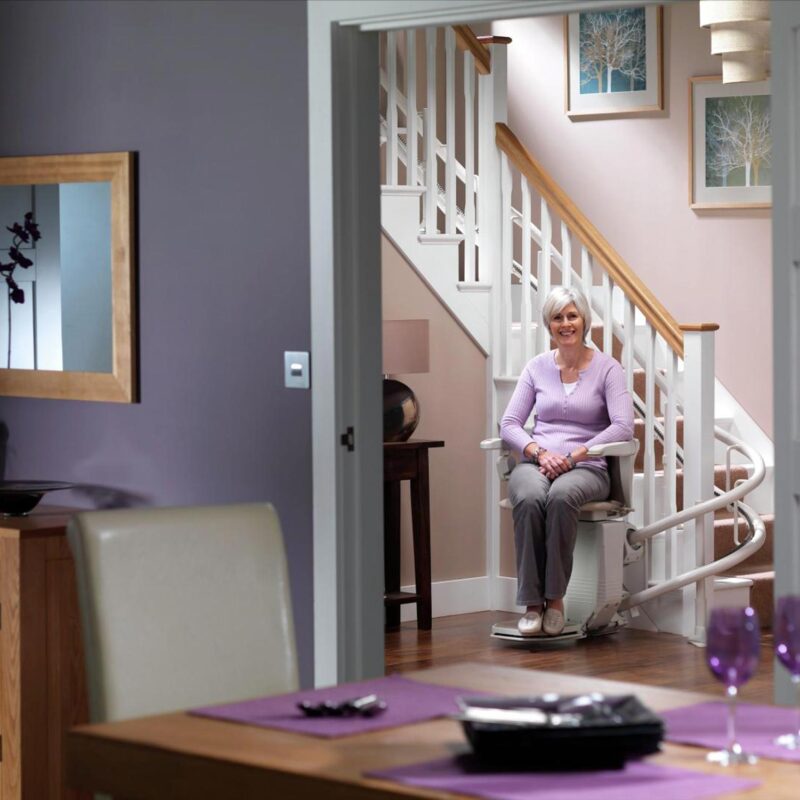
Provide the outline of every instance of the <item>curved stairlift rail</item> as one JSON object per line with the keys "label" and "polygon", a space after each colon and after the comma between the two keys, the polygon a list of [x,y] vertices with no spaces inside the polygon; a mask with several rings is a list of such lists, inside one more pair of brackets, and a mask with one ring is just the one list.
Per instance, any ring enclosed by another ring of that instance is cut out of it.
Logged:
{"label": "curved stairlift rail", "polygon": [[668,529],[681,525],[687,521],[724,508],[740,500],[760,485],[766,473],[764,462],[756,450],[716,425],[715,436],[726,444],[737,449],[750,460],[753,468],[753,474],[729,490],[689,508],[663,518],[657,522],[633,531],[627,539],[631,545],[637,545]]}
{"label": "curved stairlift rail", "polygon": [[750,491],[756,488],[764,479],[765,469],[763,460],[756,450],[717,426],[715,433],[719,439],[744,453],[751,459],[754,471],[752,476],[730,491],[666,518],[651,526],[631,532],[628,537],[629,543],[636,545],[667,529],[734,503],[747,521],[751,531],[750,537],[732,552],[723,557],[659,583],[642,591],[630,595],[623,600],[619,610],[625,610],[653,599],[666,593],[724,572],[742,562],[763,546],[766,540],[766,532],[764,522],[758,514],[740,499]]}

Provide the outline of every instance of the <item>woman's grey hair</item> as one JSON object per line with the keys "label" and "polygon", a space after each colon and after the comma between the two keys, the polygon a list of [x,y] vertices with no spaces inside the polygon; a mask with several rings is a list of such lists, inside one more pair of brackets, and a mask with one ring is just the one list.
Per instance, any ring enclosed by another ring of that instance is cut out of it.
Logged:
{"label": "woman's grey hair", "polygon": [[542,307],[542,319],[549,333],[552,318],[570,304],[574,304],[583,321],[584,327],[584,343],[588,342],[591,324],[591,310],[585,294],[577,286],[565,287],[554,287],[547,296]]}

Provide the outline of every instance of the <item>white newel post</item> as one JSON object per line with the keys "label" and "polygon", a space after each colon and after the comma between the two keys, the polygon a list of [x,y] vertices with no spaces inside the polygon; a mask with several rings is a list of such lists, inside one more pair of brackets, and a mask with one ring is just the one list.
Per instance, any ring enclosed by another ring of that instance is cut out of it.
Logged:
{"label": "white newel post", "polygon": [[502,229],[501,214],[502,207],[501,190],[501,158],[496,143],[495,123],[507,121],[507,73],[506,44],[491,43],[487,45],[491,55],[491,73],[478,76],[479,101],[478,106],[478,151],[479,157],[478,172],[479,176],[478,211],[479,247],[479,270],[480,282],[492,285],[491,302],[491,357],[496,359],[496,366],[503,364],[500,349],[504,340],[503,332],[499,329],[501,293],[496,278],[500,273]]}
{"label": "white newel post", "polygon": [[[719,326],[715,324],[681,325],[684,336],[684,474],[683,497],[684,509],[713,497],[714,469],[714,335]],[[705,643],[707,615],[713,600],[713,577],[702,580],[684,590],[682,633],[697,643]],[[706,564],[713,560],[713,512],[686,523],[684,536],[686,541],[682,552],[689,563],[681,564],[682,571]]]}
{"label": "white newel post", "polygon": [[[490,284],[490,348],[487,363],[487,437],[497,436],[496,426],[500,413],[493,378],[497,377],[504,363],[503,352],[505,337],[500,327],[502,318],[501,308],[502,290],[498,280],[502,254],[502,218],[501,158],[496,142],[495,123],[507,121],[507,61],[506,46],[511,40],[491,38],[483,40],[491,54],[491,72],[478,75],[478,170],[479,178],[477,211],[479,254],[478,274],[480,283]],[[487,456],[486,469],[487,503],[486,508],[487,536],[487,573],[489,580],[489,601],[491,610],[499,607],[500,516],[499,511],[500,489],[494,469],[494,453]]]}

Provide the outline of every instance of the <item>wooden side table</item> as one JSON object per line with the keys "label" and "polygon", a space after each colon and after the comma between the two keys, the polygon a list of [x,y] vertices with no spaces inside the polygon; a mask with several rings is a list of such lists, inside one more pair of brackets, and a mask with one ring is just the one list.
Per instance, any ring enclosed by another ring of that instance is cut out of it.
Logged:
{"label": "wooden side table", "polygon": [[65,536],[66,525],[73,510],[43,507],[34,510],[31,516],[0,518],[0,730],[2,753],[0,768],[0,797],[4,800],[48,799],[53,800],[89,800],[90,794],[65,789],[63,777],[63,735],[68,728],[88,720],[88,707],[73,560]]}
{"label": "wooden side table", "polygon": [[[444,446],[444,441],[416,439],[398,443],[384,443],[384,552],[386,628],[397,628],[400,623],[400,604],[413,602],[417,604],[417,623],[420,630],[430,630],[432,625],[431,602],[430,502],[429,495],[428,449]],[[415,580],[416,589],[414,593],[400,591],[400,483],[404,480],[410,480]]]}

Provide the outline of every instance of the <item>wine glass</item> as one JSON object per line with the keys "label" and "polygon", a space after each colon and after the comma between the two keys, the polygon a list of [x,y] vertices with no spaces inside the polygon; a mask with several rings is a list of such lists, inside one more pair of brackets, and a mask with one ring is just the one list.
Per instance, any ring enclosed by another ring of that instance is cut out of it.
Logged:
{"label": "wine glass", "polygon": [[774,642],[776,655],[781,664],[790,672],[792,682],[798,694],[798,719],[795,728],[795,732],[779,736],[774,743],[791,750],[800,749],[800,595],[789,595],[778,599],[774,629]]}
{"label": "wine glass", "polygon": [[711,611],[707,632],[706,653],[708,666],[715,677],[725,685],[728,702],[728,721],[727,725],[728,745],[726,749],[709,753],[706,760],[726,766],[737,764],[754,764],[758,761],[754,755],[745,753],[737,739],[735,724],[736,701],[739,688],[753,677],[759,662],[760,630],[757,614],[753,608],[718,608]]}

